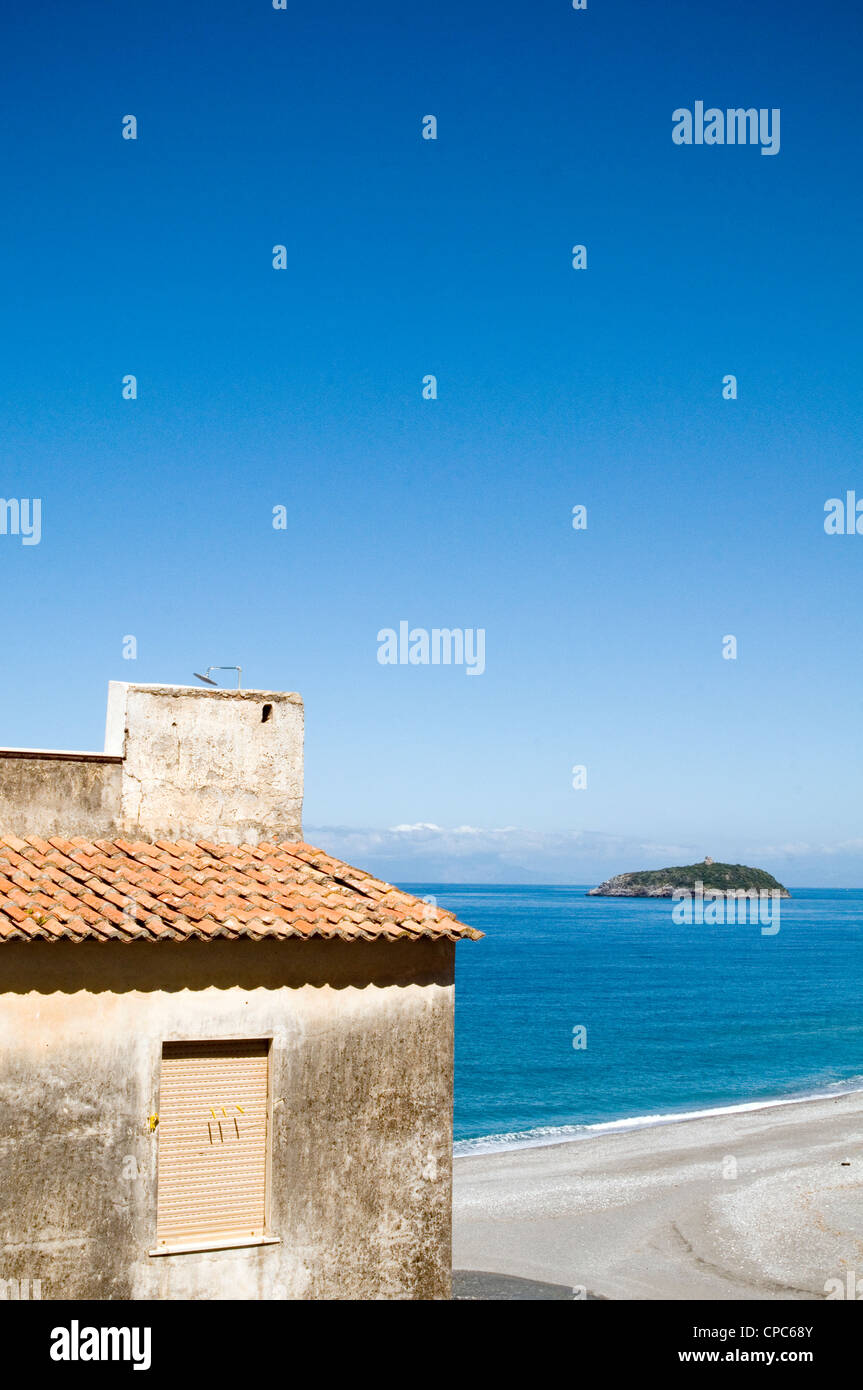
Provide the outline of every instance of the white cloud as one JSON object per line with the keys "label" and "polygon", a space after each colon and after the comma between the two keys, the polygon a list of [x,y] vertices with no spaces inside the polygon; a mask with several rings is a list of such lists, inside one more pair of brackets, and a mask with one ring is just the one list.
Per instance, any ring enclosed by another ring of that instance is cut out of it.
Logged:
{"label": "white cloud", "polygon": [[849,839],[833,845],[815,846],[802,842],[752,846],[722,835],[712,845],[656,840],[650,837],[622,836],[595,831],[542,831],[511,826],[486,828],[469,825],[446,828],[431,822],[414,822],[381,829],[337,826],[307,827],[307,840],[343,859],[393,882],[465,882],[593,885],[618,872],[698,862],[706,855],[763,868],[792,885],[834,884],[848,887],[863,882],[863,839]]}
{"label": "white cloud", "polygon": [[386,830],[337,827],[307,828],[307,837],[327,851],[388,878],[504,882],[590,882],[625,869],[650,867],[652,863],[691,862],[694,852],[691,846],[665,845],[584,831],[537,831],[511,826],[486,828],[466,825],[449,828],[426,822],[397,825]]}
{"label": "white cloud", "polygon": [[390,828],[390,833],[397,834],[405,834],[426,831],[436,832],[442,828],[433,823],[416,823],[414,824],[408,824],[398,825]]}

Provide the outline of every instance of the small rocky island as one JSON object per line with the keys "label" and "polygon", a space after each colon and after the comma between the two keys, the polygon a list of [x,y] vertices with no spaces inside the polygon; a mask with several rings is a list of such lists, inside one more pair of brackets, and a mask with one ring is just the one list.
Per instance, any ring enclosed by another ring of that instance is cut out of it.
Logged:
{"label": "small rocky island", "polygon": [[694,890],[696,882],[701,882],[705,892],[746,891],[778,891],[782,897],[790,897],[790,892],[766,871],[738,864],[717,863],[707,856],[700,864],[626,873],[617,875],[588,891],[588,896],[641,897],[671,897],[676,888]]}

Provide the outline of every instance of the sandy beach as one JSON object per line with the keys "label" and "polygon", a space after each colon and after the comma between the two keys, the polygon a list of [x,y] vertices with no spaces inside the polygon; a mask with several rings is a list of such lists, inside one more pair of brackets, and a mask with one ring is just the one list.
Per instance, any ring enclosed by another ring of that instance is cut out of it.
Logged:
{"label": "sandy beach", "polygon": [[[856,1272],[863,1296],[863,1093],[700,1118],[554,1145],[455,1158],[453,1261],[457,1284],[471,1297],[543,1297],[541,1286],[550,1286],[548,1297],[562,1297],[561,1289],[585,1289],[590,1297],[614,1299],[825,1299],[825,1282]],[[537,1293],[506,1294],[507,1278],[528,1281]],[[488,1276],[483,1296],[479,1270]]]}

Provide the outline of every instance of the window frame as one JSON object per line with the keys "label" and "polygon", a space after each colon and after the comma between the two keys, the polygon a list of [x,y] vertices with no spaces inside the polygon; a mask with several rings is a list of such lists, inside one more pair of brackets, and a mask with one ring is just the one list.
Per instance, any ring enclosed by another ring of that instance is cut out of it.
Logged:
{"label": "window frame", "polygon": [[163,1038],[159,1046],[155,1136],[157,1145],[155,1191],[155,1224],[158,1221],[159,1183],[159,1130],[158,1117],[161,1108],[162,1090],[162,1067],[166,1045],[196,1045],[242,1043],[262,1043],[266,1045],[266,1121],[263,1231],[257,1236],[218,1237],[192,1242],[155,1243],[146,1253],[152,1258],[188,1253],[238,1249],[280,1244],[281,1238],[273,1233],[271,1223],[272,1162],[273,1154],[273,1075],[274,1037],[271,1033],[251,1036],[246,1032],[219,1036],[195,1037],[184,1036]]}

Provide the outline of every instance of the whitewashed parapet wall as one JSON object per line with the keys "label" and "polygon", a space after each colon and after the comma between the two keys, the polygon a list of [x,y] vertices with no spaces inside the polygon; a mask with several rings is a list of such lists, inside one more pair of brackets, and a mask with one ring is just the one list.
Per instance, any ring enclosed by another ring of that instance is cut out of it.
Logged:
{"label": "whitewashed parapet wall", "polygon": [[118,835],[148,840],[207,839],[228,843],[255,843],[265,840],[300,840],[302,832],[304,710],[297,693],[243,690],[233,691],[110,682],[104,754],[0,749],[0,834],[107,838]]}

